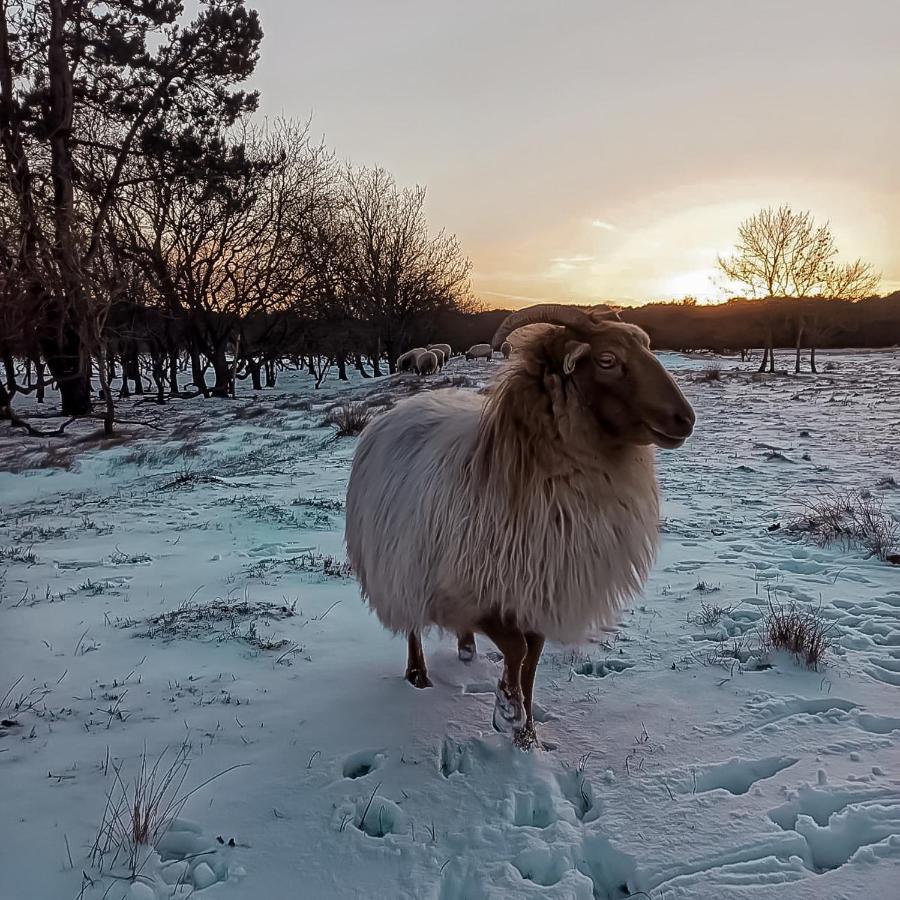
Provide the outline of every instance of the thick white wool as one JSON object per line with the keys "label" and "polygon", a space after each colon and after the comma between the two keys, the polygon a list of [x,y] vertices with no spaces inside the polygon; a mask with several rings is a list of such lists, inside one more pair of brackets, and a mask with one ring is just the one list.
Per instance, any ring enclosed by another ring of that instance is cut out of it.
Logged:
{"label": "thick white wool", "polygon": [[560,437],[557,446],[541,446],[540,458],[554,464],[530,466],[527,484],[515,485],[506,476],[535,450],[526,444],[498,442],[488,470],[474,463],[481,433],[490,428],[494,407],[485,408],[485,398],[468,392],[444,390],[411,397],[368,426],[359,440],[349,481],[345,535],[349,561],[359,579],[364,597],[384,625],[398,634],[435,625],[453,631],[475,628],[482,615],[497,609],[514,620],[521,629],[535,631],[553,640],[576,642],[593,626],[612,626],[624,604],[642,587],[653,561],[658,538],[659,504],[652,448],[633,446],[580,451],[577,460]]}

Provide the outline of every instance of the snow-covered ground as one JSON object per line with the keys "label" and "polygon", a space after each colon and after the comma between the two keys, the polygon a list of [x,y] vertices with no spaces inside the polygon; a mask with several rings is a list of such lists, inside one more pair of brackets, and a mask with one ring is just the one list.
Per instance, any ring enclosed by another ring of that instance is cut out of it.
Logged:
{"label": "snow-covered ground", "polygon": [[[128,426],[129,439],[101,450],[93,440],[29,441],[1,430],[0,489],[0,894],[10,899],[208,897],[239,898],[706,898],[885,898],[896,895],[900,864],[900,569],[847,547],[820,548],[768,527],[786,519],[797,501],[830,487],[869,489],[894,517],[900,514],[900,400],[900,352],[820,354],[821,375],[751,380],[752,363],[716,382],[697,378],[708,360],[666,357],[698,411],[697,432],[682,450],[659,455],[665,501],[662,549],[645,593],[617,631],[578,648],[548,646],[537,677],[541,737],[553,749],[523,754],[489,729],[498,662],[485,638],[474,663],[461,664],[451,637],[431,636],[426,643],[434,689],[417,692],[404,681],[405,643],[388,635],[367,611],[343,565],[343,499],[355,438],[337,438],[323,414],[338,397],[365,398],[376,407],[416,384],[412,377],[314,389],[307,375],[285,372],[276,389],[230,402],[125,403],[122,418],[152,420],[161,430]],[[214,778],[190,796],[152,856],[140,849],[138,881],[129,882],[127,859],[106,853],[102,874],[90,858],[108,799],[136,778],[143,755],[152,763],[168,747],[160,772],[182,755],[183,794]],[[761,657],[757,631],[771,599],[815,608],[833,628],[827,666],[811,672],[785,656]],[[427,388],[473,389],[503,364],[454,360]]]}

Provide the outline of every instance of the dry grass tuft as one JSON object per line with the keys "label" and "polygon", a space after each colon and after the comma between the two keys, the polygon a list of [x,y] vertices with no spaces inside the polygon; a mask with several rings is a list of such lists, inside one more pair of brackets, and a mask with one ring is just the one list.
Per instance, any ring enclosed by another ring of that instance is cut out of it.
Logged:
{"label": "dry grass tuft", "polygon": [[763,624],[764,630],[763,638],[766,644],[773,648],[786,651],[794,655],[812,669],[819,669],[830,646],[830,633],[834,624],[827,624],[818,612],[802,608],[794,604],[782,606],[770,601]]}
{"label": "dry grass tuft", "polygon": [[722,379],[722,370],[720,365],[716,364],[711,364],[706,367],[696,376],[696,380],[703,382],[720,382]]}
{"label": "dry grass tuft", "polygon": [[823,546],[830,543],[841,543],[847,546],[860,546],[869,554],[885,562],[900,542],[900,524],[889,514],[884,511],[882,499],[874,497],[867,491],[854,491],[840,492],[834,491],[806,501],[802,512],[786,524],[786,531],[808,537]]}
{"label": "dry grass tuft", "polygon": [[[146,619],[146,629],[137,636],[167,640],[184,639],[212,640],[220,642],[232,640],[240,641],[260,650],[280,650],[289,645],[289,641],[261,634],[259,630],[259,623],[266,627],[273,621],[279,621],[296,616],[296,604],[277,604],[251,601],[246,596],[241,600],[218,599],[205,603],[186,602],[176,609]],[[134,625],[130,620],[124,620],[123,625]]]}
{"label": "dry grass tuft", "polygon": [[146,748],[142,754],[138,771],[132,780],[126,781],[122,775],[122,768],[107,758],[103,771],[113,770],[112,784],[106,794],[106,805],[91,853],[92,864],[100,872],[108,871],[119,863],[124,864],[131,880],[142,870],[153,848],[171,827],[192,795],[219,777],[242,766],[236,765],[215,775],[189,791],[182,790],[190,765],[191,745],[186,740],[171,755],[167,747],[155,759],[148,757]]}
{"label": "dry grass tuft", "polygon": [[327,413],[322,423],[323,426],[335,426],[337,430],[336,435],[340,437],[356,436],[360,434],[372,418],[372,413],[365,403],[351,402],[343,404]]}

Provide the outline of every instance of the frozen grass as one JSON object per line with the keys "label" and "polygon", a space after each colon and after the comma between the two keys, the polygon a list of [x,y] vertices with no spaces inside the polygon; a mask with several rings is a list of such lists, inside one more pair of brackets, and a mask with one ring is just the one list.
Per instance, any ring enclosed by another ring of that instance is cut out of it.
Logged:
{"label": "frozen grass", "polygon": [[764,642],[775,649],[783,650],[792,654],[812,669],[818,669],[823,662],[830,646],[830,633],[833,626],[826,623],[818,612],[802,608],[794,604],[783,606],[770,601],[765,616],[763,627]]}
{"label": "frozen grass", "polygon": [[333,426],[337,429],[336,433],[338,437],[349,437],[359,435],[371,419],[372,413],[366,404],[358,402],[350,402],[341,405],[327,413],[322,423],[323,426]]}
{"label": "frozen grass", "polygon": [[786,530],[790,533],[806,536],[822,546],[834,543],[862,547],[869,554],[885,562],[900,543],[900,524],[890,515],[884,511],[882,500],[865,491],[850,490],[845,492],[833,491],[805,501],[802,512],[786,524]]}
{"label": "frozen grass", "polygon": [[18,546],[11,545],[7,546],[0,546],[0,562],[19,562],[31,565],[37,562],[37,558],[30,546],[24,548]]}
{"label": "frozen grass", "polygon": [[213,776],[189,791],[182,791],[190,766],[191,745],[186,739],[173,753],[167,746],[155,759],[148,756],[146,747],[142,754],[137,772],[132,779],[123,778],[122,767],[111,761],[108,754],[103,766],[106,776],[112,769],[112,786],[107,790],[105,808],[91,851],[92,865],[101,873],[109,871],[119,863],[125,867],[129,879],[134,880],[144,867],[154,847],[173,825],[191,796],[221,776],[246,764],[235,765]]}
{"label": "frozen grass", "polygon": [[722,370],[720,364],[712,363],[705,368],[696,376],[696,380],[703,382],[720,382],[722,379]]}
{"label": "frozen grass", "polygon": [[[261,635],[258,630],[258,621],[267,626],[272,621],[279,621],[296,616],[296,602],[289,605],[250,601],[246,596],[241,600],[230,600],[221,598],[205,603],[186,602],[176,609],[153,616],[145,621],[147,627],[138,636],[167,640],[184,639],[196,639],[220,641],[235,640],[241,641],[259,650],[281,650],[290,645],[289,641]],[[129,620],[123,620],[119,624],[126,626],[136,624]]]}

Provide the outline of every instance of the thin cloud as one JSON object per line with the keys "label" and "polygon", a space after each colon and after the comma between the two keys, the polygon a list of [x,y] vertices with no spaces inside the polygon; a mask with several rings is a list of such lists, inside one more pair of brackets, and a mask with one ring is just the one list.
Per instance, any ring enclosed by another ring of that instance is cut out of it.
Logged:
{"label": "thin cloud", "polygon": [[591,227],[603,230],[609,231],[613,231],[617,230],[615,225],[600,219],[595,219],[591,220]]}
{"label": "thin cloud", "polygon": [[582,265],[594,261],[596,257],[589,255],[578,255],[570,257],[561,257],[553,258],[549,261],[554,264],[566,265],[570,266],[575,265]]}

